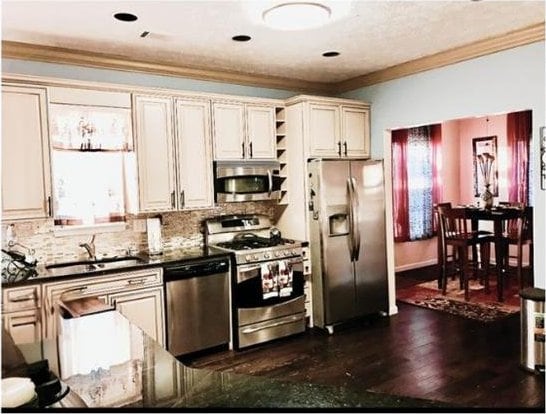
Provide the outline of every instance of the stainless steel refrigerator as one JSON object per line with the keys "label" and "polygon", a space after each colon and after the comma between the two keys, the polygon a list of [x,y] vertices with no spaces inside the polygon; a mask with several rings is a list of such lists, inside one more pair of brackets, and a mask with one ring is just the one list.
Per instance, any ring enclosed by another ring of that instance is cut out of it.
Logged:
{"label": "stainless steel refrigerator", "polygon": [[332,334],[335,325],[360,316],[388,310],[385,219],[384,175],[382,161],[356,160],[311,160],[308,165],[309,179],[309,225],[311,240],[313,307],[314,325],[327,329]]}

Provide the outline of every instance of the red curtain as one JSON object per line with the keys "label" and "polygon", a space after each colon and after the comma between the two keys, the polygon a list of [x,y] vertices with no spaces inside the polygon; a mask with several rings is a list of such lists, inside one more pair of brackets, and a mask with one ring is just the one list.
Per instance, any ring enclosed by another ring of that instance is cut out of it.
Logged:
{"label": "red curtain", "polygon": [[396,242],[406,241],[410,239],[409,230],[409,211],[407,163],[407,150],[408,129],[397,130],[392,132],[392,162],[393,184],[393,209],[394,231],[394,238]]}
{"label": "red curtain", "polygon": [[518,202],[528,204],[529,190],[529,151],[532,129],[532,119],[531,110],[517,112],[507,114],[507,138],[508,158],[509,162],[508,169],[508,202]]}

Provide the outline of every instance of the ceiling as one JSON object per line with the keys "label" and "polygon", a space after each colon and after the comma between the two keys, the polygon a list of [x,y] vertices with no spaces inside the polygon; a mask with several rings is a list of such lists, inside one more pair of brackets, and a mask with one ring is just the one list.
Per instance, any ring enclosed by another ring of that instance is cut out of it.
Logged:
{"label": "ceiling", "polygon": [[[257,6],[270,7],[272,0],[236,1],[16,1],[3,0],[2,5],[2,34],[3,40],[96,52],[152,62],[160,62],[182,66],[326,83],[340,82],[460,46],[544,22],[545,8],[543,1],[392,1],[334,0],[348,7],[348,15],[320,28],[302,31],[278,31],[265,26],[255,15]],[[117,12],[128,12],[139,16],[136,22],[120,22],[112,17]],[[232,41],[232,35],[249,35],[253,39],[244,43]],[[339,56],[331,58],[322,57],[322,52],[339,51]],[[151,33],[145,37],[139,37],[144,30]]]}

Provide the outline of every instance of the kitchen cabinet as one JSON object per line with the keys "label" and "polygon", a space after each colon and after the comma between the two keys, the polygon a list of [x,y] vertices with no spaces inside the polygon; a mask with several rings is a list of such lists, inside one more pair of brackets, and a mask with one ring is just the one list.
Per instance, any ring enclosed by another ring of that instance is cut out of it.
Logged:
{"label": "kitchen cabinet", "polygon": [[349,105],[333,103],[319,103],[312,102],[308,103],[309,130],[308,141],[310,157],[343,158],[347,157],[370,158],[369,116],[369,108],[363,105]]}
{"label": "kitchen cabinet", "polygon": [[140,212],[160,212],[213,206],[213,193],[210,118],[210,100],[146,96],[139,95],[134,97],[139,182]]}
{"label": "kitchen cabinet", "polygon": [[12,288],[4,288],[2,292],[2,320],[4,329],[10,334],[16,344],[37,342],[41,340],[42,336],[41,331],[41,316],[40,312],[41,304],[41,291],[39,285],[28,286]]}
{"label": "kitchen cabinet", "polygon": [[176,99],[176,143],[178,182],[178,209],[212,207],[214,202],[213,195],[213,171],[211,143],[210,114],[210,102],[206,100],[200,100]]}
{"label": "kitchen cabinet", "polygon": [[47,118],[47,109],[46,88],[3,85],[2,94],[2,214],[3,220],[18,219],[30,219],[45,218],[52,215],[51,206],[51,193],[50,170]]}
{"label": "kitchen cabinet", "polygon": [[175,197],[175,181],[172,118],[172,99],[168,97],[134,95],[133,99],[134,105],[134,118],[136,137],[139,184],[140,212],[154,212],[171,211],[176,208]]}
{"label": "kitchen cabinet", "polygon": [[155,268],[135,271],[111,274],[103,276],[90,278],[77,278],[63,281],[44,283],[42,287],[44,300],[43,313],[43,334],[46,339],[55,338],[57,334],[58,302],[62,300],[71,300],[85,297],[96,296],[105,302],[113,305],[130,320],[163,345],[165,336],[165,325],[162,268]]}
{"label": "kitchen cabinet", "polygon": [[213,122],[214,160],[276,159],[276,139],[275,106],[246,103],[238,103],[215,101],[212,106],[213,114]]}

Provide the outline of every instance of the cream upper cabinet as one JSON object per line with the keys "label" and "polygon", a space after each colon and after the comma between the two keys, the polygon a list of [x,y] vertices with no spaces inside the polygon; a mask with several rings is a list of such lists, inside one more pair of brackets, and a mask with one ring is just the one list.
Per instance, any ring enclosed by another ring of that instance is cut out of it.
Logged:
{"label": "cream upper cabinet", "polygon": [[341,130],[342,148],[344,156],[353,157],[362,157],[366,158],[370,157],[370,135],[369,110],[367,109],[356,107],[347,107],[343,106],[341,109]]}
{"label": "cream upper cabinet", "polygon": [[248,158],[257,159],[272,159],[276,158],[276,153],[275,108],[270,106],[246,105],[247,137],[247,142],[248,150],[247,152]]}
{"label": "cream upper cabinet", "polygon": [[341,152],[340,125],[340,115],[339,106],[335,105],[317,104],[309,104],[309,126],[310,148],[310,155],[313,157],[335,157],[340,156]]}
{"label": "cream upper cabinet", "polygon": [[42,88],[13,86],[3,86],[2,93],[2,218],[6,220],[13,219],[23,219],[44,218],[51,215],[51,193],[50,170],[47,116],[47,107],[46,90]]}
{"label": "cream upper cabinet", "polygon": [[209,100],[188,100],[176,99],[176,135],[178,186],[178,209],[209,207],[213,206],[213,171],[211,151],[210,104]]}
{"label": "cream upper cabinet", "polygon": [[172,99],[168,97],[161,97],[134,95],[134,119],[136,134],[139,183],[140,212],[171,211],[176,208],[175,194],[175,179],[172,120]]}
{"label": "cream upper cabinet", "polygon": [[214,130],[213,134],[214,144],[214,160],[267,159],[276,159],[275,106],[253,104],[218,102],[213,102],[213,118]]}
{"label": "cream upper cabinet", "polygon": [[332,99],[333,103],[323,102],[308,102],[308,149],[310,157],[318,157],[341,158],[349,157],[370,158],[370,136],[369,109],[368,105],[348,104],[341,104]]}

